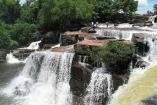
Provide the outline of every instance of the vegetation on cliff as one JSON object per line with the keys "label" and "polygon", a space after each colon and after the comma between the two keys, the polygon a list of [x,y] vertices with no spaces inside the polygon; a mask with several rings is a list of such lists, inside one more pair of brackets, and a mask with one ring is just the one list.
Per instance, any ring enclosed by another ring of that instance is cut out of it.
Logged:
{"label": "vegetation on cliff", "polygon": [[91,64],[104,62],[106,65],[106,66],[110,72],[122,73],[126,73],[125,69],[126,70],[127,70],[129,65],[136,50],[136,48],[133,44],[129,44],[125,42],[119,41],[110,41],[107,45],[107,47],[91,46],[84,46],[76,47],[76,54],[89,56],[90,61],[88,62]]}
{"label": "vegetation on cliff", "polygon": [[5,42],[5,43],[1,41],[0,46],[0,48],[12,48],[18,46],[23,46],[28,44],[33,40],[38,40],[39,36],[43,35],[44,36],[47,32],[52,31],[64,31],[68,29],[79,27],[83,25],[89,24],[89,22],[94,21],[108,21],[117,20],[114,17],[119,14],[126,15],[128,16],[135,12],[137,8],[137,2],[134,0],[113,0],[115,1],[107,0],[27,0],[25,1],[27,2],[22,5],[20,4],[20,0],[0,0],[0,24],[4,24],[0,26],[0,27],[5,30],[1,30],[1,36],[2,36],[0,40],[8,39]]}

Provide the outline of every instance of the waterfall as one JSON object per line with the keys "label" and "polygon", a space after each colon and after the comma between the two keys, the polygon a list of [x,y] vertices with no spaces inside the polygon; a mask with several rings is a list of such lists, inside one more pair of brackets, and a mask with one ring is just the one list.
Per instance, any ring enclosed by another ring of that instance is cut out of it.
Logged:
{"label": "waterfall", "polygon": [[32,49],[36,50],[39,49],[39,43],[41,43],[41,41],[35,41],[37,42],[33,42],[25,49]]}
{"label": "waterfall", "polygon": [[105,105],[106,102],[107,104],[107,100],[109,101],[111,97],[112,91],[112,76],[110,74],[103,72],[105,71],[101,68],[96,70],[92,73],[92,75],[91,80],[89,85],[87,89],[87,96],[86,94],[85,99],[84,101],[85,105]]}
{"label": "waterfall", "polygon": [[132,35],[134,31],[127,30],[123,30],[119,29],[120,30],[116,29],[97,29],[97,33],[96,33],[98,37],[107,37],[111,38],[109,37],[119,39],[131,40],[132,36]]}
{"label": "waterfall", "polygon": [[13,53],[9,53],[8,55],[7,53],[6,60],[8,64],[11,64],[24,63],[25,63],[25,60],[21,60],[17,59],[14,55],[13,57]]}
{"label": "waterfall", "polygon": [[124,86],[120,86],[118,90],[112,95],[112,98],[109,104],[110,105],[145,105],[142,101],[152,96],[157,94],[157,89],[156,91],[157,85],[157,77],[156,79],[157,73],[156,67],[157,63],[157,44],[156,35],[151,35],[144,40],[148,41],[150,47],[150,51],[148,53],[146,57],[143,57],[143,60],[150,63],[151,64],[144,69],[140,68],[138,68],[131,70],[130,77],[128,83],[123,85]]}
{"label": "waterfall", "polygon": [[70,75],[72,60],[74,55],[73,53],[57,52],[43,51],[45,52],[35,52],[30,55],[27,60],[25,66],[22,71],[17,77],[12,80],[6,88],[2,89],[2,93],[7,96],[10,97],[12,96],[16,98],[16,102],[15,105],[71,105],[72,103],[72,95],[70,91],[69,80],[70,82]]}
{"label": "waterfall", "polygon": [[150,16],[148,20],[148,21],[152,22],[153,26],[154,27],[155,27],[156,29],[157,25],[156,21],[157,15],[153,15],[155,16]]}

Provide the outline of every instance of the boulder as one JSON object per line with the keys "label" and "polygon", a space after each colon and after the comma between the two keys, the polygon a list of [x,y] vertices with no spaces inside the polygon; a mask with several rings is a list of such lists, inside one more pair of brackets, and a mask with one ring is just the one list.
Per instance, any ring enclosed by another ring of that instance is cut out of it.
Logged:
{"label": "boulder", "polygon": [[35,51],[34,49],[21,48],[17,48],[19,49],[15,49],[13,52],[13,54],[16,58],[20,59],[24,59],[28,57],[31,53]]}
{"label": "boulder", "polygon": [[145,38],[149,36],[148,34],[144,33],[134,33],[132,37],[132,42],[136,43],[140,42],[141,43],[146,43]]}

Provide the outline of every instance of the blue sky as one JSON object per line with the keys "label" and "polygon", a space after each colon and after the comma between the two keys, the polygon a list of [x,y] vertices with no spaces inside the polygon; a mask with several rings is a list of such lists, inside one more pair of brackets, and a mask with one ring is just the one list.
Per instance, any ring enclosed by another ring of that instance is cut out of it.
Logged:
{"label": "blue sky", "polygon": [[153,5],[156,4],[157,4],[157,0],[136,0],[139,1],[138,11],[136,12],[141,13],[145,13],[149,10],[152,11],[153,9]]}
{"label": "blue sky", "polygon": [[[156,2],[157,4],[157,0],[136,0],[139,1],[139,4],[137,13],[145,13],[149,10],[153,11],[151,10],[153,10],[153,6]],[[25,2],[25,0],[21,0],[21,3]]]}

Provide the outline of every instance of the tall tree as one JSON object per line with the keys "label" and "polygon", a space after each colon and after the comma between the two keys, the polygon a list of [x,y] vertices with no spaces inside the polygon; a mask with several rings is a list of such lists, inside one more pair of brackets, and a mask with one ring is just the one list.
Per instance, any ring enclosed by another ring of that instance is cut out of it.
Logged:
{"label": "tall tree", "polygon": [[92,5],[91,5],[86,1],[88,0],[48,0],[43,3],[42,4],[42,8],[39,15],[40,23],[41,25],[47,29],[58,28],[60,30],[66,30],[64,29],[70,26],[70,25],[74,23],[78,23],[85,22],[91,19],[92,15]]}
{"label": "tall tree", "polygon": [[19,0],[0,0],[0,19],[5,22],[8,23],[13,23],[20,17],[20,13],[21,5],[19,4]]}

